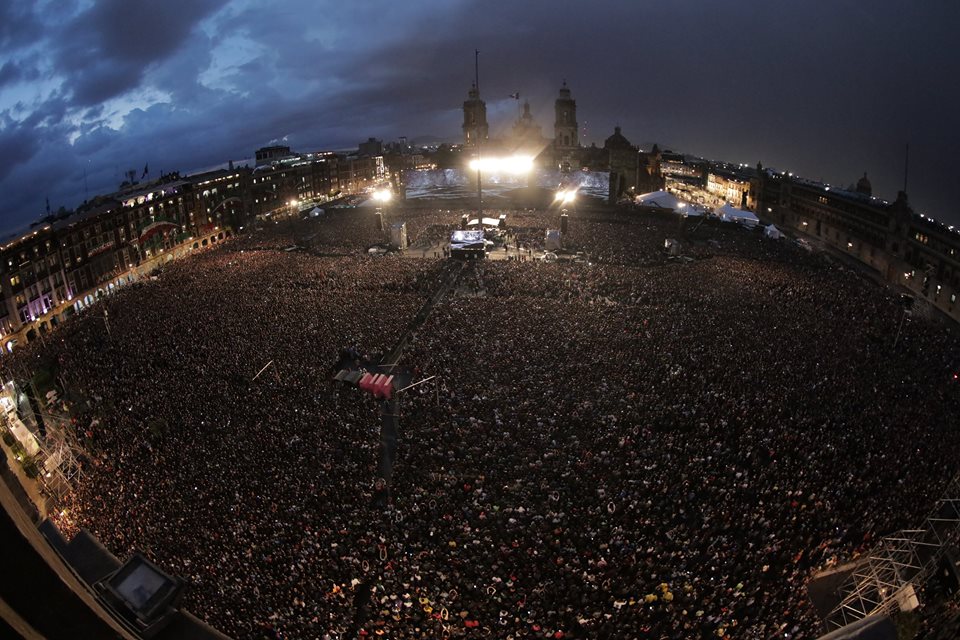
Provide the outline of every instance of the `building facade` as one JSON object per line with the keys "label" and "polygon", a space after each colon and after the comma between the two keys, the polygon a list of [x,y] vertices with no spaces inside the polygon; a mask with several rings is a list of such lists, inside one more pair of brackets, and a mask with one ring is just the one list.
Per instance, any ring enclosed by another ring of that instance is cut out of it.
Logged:
{"label": "building facade", "polygon": [[468,98],[463,104],[463,133],[464,147],[471,151],[479,143],[495,152],[518,153],[535,157],[538,163],[568,171],[579,167],[581,163],[581,151],[577,115],[577,105],[565,80],[554,103],[555,118],[554,123],[554,136],[552,140],[544,137],[530,110],[529,102],[524,103],[520,117],[513,125],[508,135],[490,140],[486,106],[475,85],[471,87]]}
{"label": "building facade", "polygon": [[255,151],[255,162],[257,167],[265,165],[288,158],[293,155],[289,146],[275,145],[260,148]]}
{"label": "building facade", "polygon": [[613,134],[606,139],[600,157],[607,164],[591,167],[597,170],[608,170],[610,174],[610,198],[613,203],[626,193],[635,194],[649,193],[663,189],[665,184],[661,169],[661,153],[656,144],[650,152],[645,152],[632,144],[622,133],[620,127],[616,126]]}
{"label": "building facade", "polygon": [[709,195],[708,200],[704,203],[713,206],[720,206],[727,204],[746,210],[753,210],[755,206],[751,192],[751,182],[749,178],[737,173],[720,169],[711,168],[707,176],[706,190]]}
{"label": "building facade", "polygon": [[169,174],[148,185],[131,185],[115,193],[97,197],[67,215],[46,219],[26,233],[17,234],[0,247],[0,343],[4,351],[11,351],[16,344],[32,340],[117,287],[137,279],[138,267],[147,264],[155,265],[173,256],[222,240],[231,233],[230,225],[244,218],[242,194],[248,169],[202,174],[183,179],[177,174]]}
{"label": "building facade", "polygon": [[347,156],[330,152],[298,154],[283,146],[258,149],[256,158],[264,163],[255,169],[230,167],[184,177],[174,172],[147,184],[125,184],[119,191],[93,198],[72,212],[49,217],[0,243],[0,350],[11,351],[16,344],[36,339],[67,317],[87,307],[98,298],[150,271],[161,263],[220,242],[259,216],[297,212],[302,208],[344,194],[359,192],[385,179],[383,156]]}
{"label": "building facade", "polygon": [[845,190],[767,170],[758,165],[756,178],[751,185],[758,216],[780,226],[817,239],[837,251],[850,256],[891,283],[904,286],[954,319],[960,321],[960,231],[915,213],[910,207],[906,193],[901,192],[892,204],[867,193],[868,184],[861,182],[859,191]]}

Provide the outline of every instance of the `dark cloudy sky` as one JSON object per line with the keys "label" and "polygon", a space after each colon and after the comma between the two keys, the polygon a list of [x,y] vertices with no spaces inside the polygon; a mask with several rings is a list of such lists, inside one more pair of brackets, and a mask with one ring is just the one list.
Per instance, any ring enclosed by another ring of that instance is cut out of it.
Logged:
{"label": "dark cloudy sky", "polygon": [[42,215],[47,195],[53,207],[77,205],[86,196],[114,189],[126,168],[189,171],[252,156],[254,148],[282,138],[297,150],[350,148],[370,136],[460,138],[460,107],[473,77],[473,49],[481,50],[481,86],[495,133],[516,117],[515,90],[527,97],[546,134],[552,135],[552,101],[563,78],[572,89],[587,142],[601,142],[618,122],[629,139],[728,161],[763,164],[844,186],[868,171],[876,194],[891,200],[902,186],[904,146],[910,142],[909,196],[917,211],[960,225],[960,208],[955,204],[960,98],[960,3],[956,0],[668,0],[515,1],[473,0],[397,1],[251,0],[0,0],[0,229],[16,228]]}

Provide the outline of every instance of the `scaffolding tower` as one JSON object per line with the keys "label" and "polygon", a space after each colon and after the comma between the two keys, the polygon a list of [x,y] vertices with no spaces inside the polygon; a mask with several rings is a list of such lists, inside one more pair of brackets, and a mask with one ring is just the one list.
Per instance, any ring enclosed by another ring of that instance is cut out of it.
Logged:
{"label": "scaffolding tower", "polygon": [[83,468],[80,463],[81,450],[66,438],[59,434],[56,436],[47,438],[40,448],[43,454],[43,460],[40,464],[43,484],[51,494],[60,500],[76,486],[83,474]]}
{"label": "scaffolding tower", "polygon": [[910,609],[917,605],[916,594],[930,576],[934,573],[948,546],[955,544],[960,536],[960,476],[956,476],[948,484],[942,497],[924,521],[922,528],[902,530],[883,538],[878,546],[852,573],[840,588],[841,602],[825,617],[828,630],[834,630],[869,616],[889,614],[898,609]]}
{"label": "scaffolding tower", "polygon": [[50,493],[59,500],[72,490],[81,479],[83,471],[80,459],[83,451],[79,444],[62,429],[49,429],[47,436],[41,444],[42,462],[38,461],[41,468],[41,479],[43,484]]}

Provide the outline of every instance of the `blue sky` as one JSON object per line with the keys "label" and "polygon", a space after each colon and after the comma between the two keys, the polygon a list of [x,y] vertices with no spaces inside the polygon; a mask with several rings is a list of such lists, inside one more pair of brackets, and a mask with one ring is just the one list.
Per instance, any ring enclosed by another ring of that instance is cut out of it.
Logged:
{"label": "blue sky", "polygon": [[189,171],[252,156],[255,148],[283,138],[297,150],[353,147],[371,135],[392,141],[401,136],[459,139],[460,107],[473,76],[473,49],[481,50],[481,90],[490,110],[493,131],[508,128],[517,107],[507,96],[519,90],[548,136],[552,127],[552,100],[564,78],[572,89],[588,142],[601,142],[618,123],[629,139],[730,161],[763,164],[844,186],[868,171],[877,194],[892,200],[902,185],[904,146],[911,143],[910,200],[920,212],[960,225],[960,209],[955,205],[953,156],[960,141],[957,104],[960,50],[953,41],[960,21],[960,3],[946,0],[905,1],[809,0],[540,1],[510,2],[471,0],[380,2],[174,0],[34,1],[0,0],[0,229],[13,229],[43,215],[47,196],[53,207],[78,205],[85,197],[114,189],[127,169]]}

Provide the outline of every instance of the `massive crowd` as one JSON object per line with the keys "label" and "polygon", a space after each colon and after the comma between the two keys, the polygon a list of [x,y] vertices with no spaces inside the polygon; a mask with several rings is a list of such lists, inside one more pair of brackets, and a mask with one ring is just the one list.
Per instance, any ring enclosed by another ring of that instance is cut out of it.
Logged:
{"label": "massive crowd", "polygon": [[[361,255],[374,230],[367,219],[339,213],[325,220],[276,224],[166,268],[156,281],[133,285],[108,299],[110,334],[93,309],[60,327],[45,347],[31,345],[21,357],[55,359],[66,382],[89,399],[80,428],[90,454],[89,470],[58,522],[67,532],[86,526],[120,557],[138,549],[189,583],[184,606],[235,638],[461,637],[526,638],[808,638],[821,629],[804,591],[811,571],[851,558],[884,534],[918,522],[956,468],[958,388],[951,378],[959,343],[945,326],[915,316],[892,349],[901,314],[893,294],[843,266],[739,230],[703,227],[687,242],[692,262],[668,262],[659,249],[677,230],[668,219],[581,216],[571,223],[572,240],[593,256],[592,262],[484,262],[465,265],[459,283],[414,331],[403,360],[417,378],[439,377],[401,396],[399,454],[389,508],[373,508],[379,425],[378,406],[361,392],[329,383],[340,352],[348,346],[373,357],[392,348],[444,277],[444,260]],[[423,214],[421,230],[456,227],[459,215]],[[554,214],[527,212],[522,227],[531,231],[552,226]],[[298,242],[310,251],[283,251]]]}

